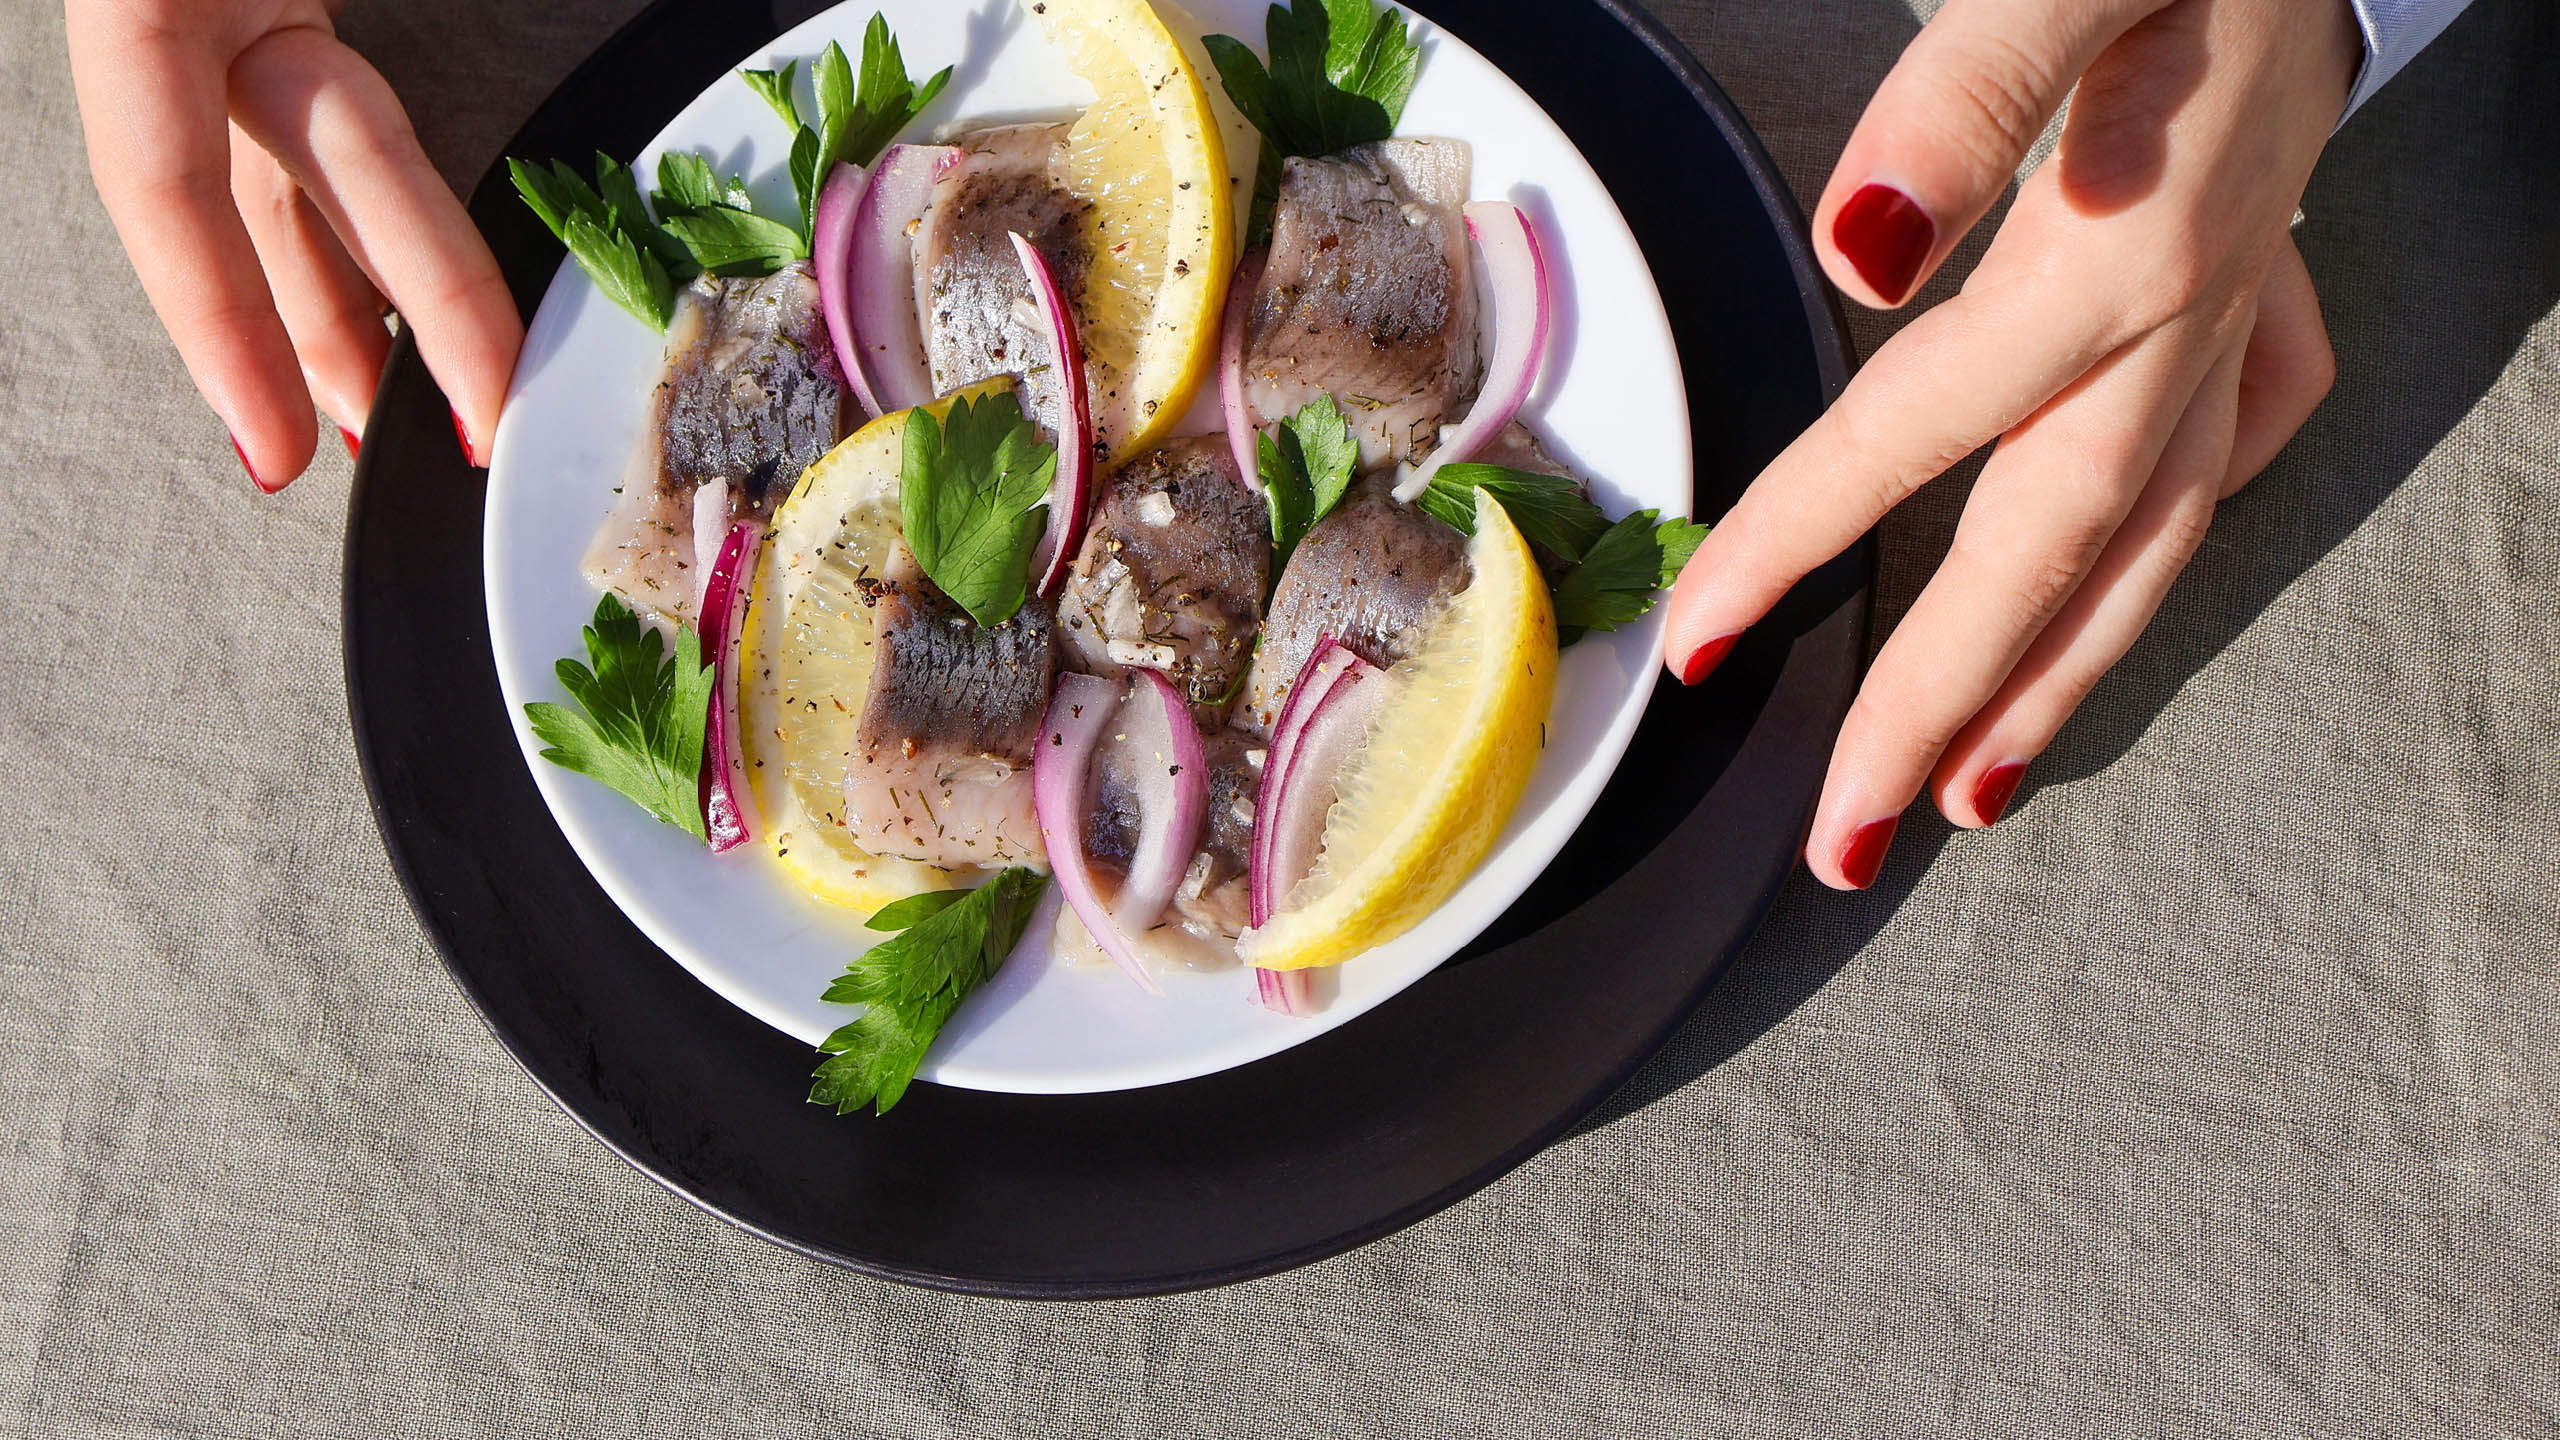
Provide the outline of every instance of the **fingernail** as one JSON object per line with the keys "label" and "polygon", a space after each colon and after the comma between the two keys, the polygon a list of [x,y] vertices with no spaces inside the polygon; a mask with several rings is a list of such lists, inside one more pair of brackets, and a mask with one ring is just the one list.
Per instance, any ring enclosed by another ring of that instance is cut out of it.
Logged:
{"label": "fingernail", "polygon": [[1715,669],[1733,648],[1740,637],[1739,631],[1708,640],[1697,647],[1680,667],[1679,675],[1683,685],[1696,686]]}
{"label": "fingernail", "polygon": [[1872,182],[1862,187],[1840,208],[1834,223],[1834,242],[1864,281],[1888,303],[1898,303],[1907,296],[1934,244],[1935,226],[1929,215],[1900,190]]}
{"label": "fingernail", "polygon": [[1870,822],[1855,831],[1840,853],[1839,866],[1849,886],[1858,890],[1868,889],[1875,881],[1898,826],[1899,814]]}
{"label": "fingernail", "polygon": [[458,410],[449,408],[454,428],[467,462],[477,466],[478,460],[472,438]]}
{"label": "fingernail", "polygon": [[351,459],[359,458],[360,446],[359,438],[354,432],[342,426],[338,428],[343,443]]}
{"label": "fingernail", "polygon": [[243,468],[261,492],[267,494],[275,494],[280,487],[271,485],[260,476],[236,437],[228,437]]}
{"label": "fingernail", "polygon": [[2019,786],[2026,768],[2025,762],[2013,761],[1999,764],[1984,772],[1977,781],[1973,795],[1973,808],[1986,826],[2000,819]]}

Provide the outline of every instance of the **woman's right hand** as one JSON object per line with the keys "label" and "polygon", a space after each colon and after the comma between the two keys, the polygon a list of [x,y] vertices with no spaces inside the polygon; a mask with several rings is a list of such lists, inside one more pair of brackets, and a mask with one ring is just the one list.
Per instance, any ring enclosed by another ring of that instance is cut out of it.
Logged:
{"label": "woman's right hand", "polygon": [[158,316],[256,484],[270,494],[305,471],[317,446],[314,402],[333,417],[354,449],[389,350],[384,300],[399,310],[451,406],[467,457],[483,464],[524,332],[512,299],[480,234],[424,153],[387,82],[333,33],[339,0],[66,0],[70,57],[95,183]]}

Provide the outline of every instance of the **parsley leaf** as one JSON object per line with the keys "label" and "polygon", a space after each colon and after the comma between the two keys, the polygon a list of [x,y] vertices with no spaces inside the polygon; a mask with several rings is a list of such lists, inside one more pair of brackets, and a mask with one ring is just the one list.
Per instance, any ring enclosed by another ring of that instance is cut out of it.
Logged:
{"label": "parsley leaf", "polygon": [[1561,644],[1570,644],[1590,630],[1612,631],[1649,611],[1659,590],[1672,583],[1709,528],[1678,518],[1657,524],[1657,510],[1640,510],[1618,521],[1592,543],[1581,562],[1553,581],[1553,594]]}
{"label": "parsley leaf", "polygon": [[672,316],[677,282],[691,277],[690,261],[649,218],[626,169],[606,156],[598,155],[598,184],[592,187],[565,163],[554,161],[546,170],[510,157],[509,172],[520,195],[612,302],[662,332]]}
{"label": "parsley leaf", "polygon": [[1271,573],[1275,584],[1301,539],[1343,498],[1357,469],[1358,447],[1338,406],[1328,395],[1302,406],[1273,433],[1258,436],[1257,463],[1271,519],[1274,551]]}
{"label": "parsley leaf", "polygon": [[1276,197],[1280,166],[1287,156],[1320,156],[1392,136],[1417,77],[1421,55],[1396,8],[1375,9],[1371,0],[1298,0],[1295,9],[1272,5],[1266,15],[1267,68],[1242,41],[1223,35],[1207,36],[1203,42],[1232,101],[1264,137],[1247,244],[1267,239],[1271,201]]}
{"label": "parsley leaf", "polygon": [[1582,561],[1589,546],[1610,527],[1604,514],[1572,479],[1488,464],[1464,463],[1442,466],[1416,503],[1420,508],[1465,534],[1472,534],[1475,508],[1473,488],[1490,490],[1527,541],[1558,564],[1569,565]]}
{"label": "parsley leaf", "polygon": [[1443,465],[1416,503],[1420,508],[1466,535],[1474,533],[1475,488],[1491,492],[1526,540],[1551,560],[1550,582],[1562,645],[1570,645],[1590,630],[1612,630],[1648,612],[1658,590],[1671,585],[1710,528],[1681,518],[1657,522],[1658,510],[1641,510],[1613,524],[1571,479],[1485,464]]}
{"label": "parsley leaf", "polygon": [[1021,939],[1047,882],[1042,874],[1013,866],[976,889],[927,892],[896,901],[871,918],[869,928],[899,932],[854,958],[822,996],[827,1002],[866,1005],[863,1015],[830,1034],[819,1049],[828,1056],[815,1070],[809,1100],[847,1114],[868,1102],[882,1115],[899,1101],[938,1032],[965,996],[994,974]]}
{"label": "parsley leaf", "polygon": [[714,672],[702,660],[698,637],[689,630],[679,632],[674,653],[665,656],[661,632],[644,625],[619,598],[607,592],[582,636],[592,670],[572,659],[559,660],[555,672],[577,708],[539,701],[525,706],[528,723],[545,745],[541,758],[596,779],[634,800],[660,819],[701,838],[705,835],[698,788]]}
{"label": "parsley leaf", "polygon": [[766,276],[809,253],[802,232],[789,225],[723,203],[669,216],[662,227],[682,243],[702,270],[721,276]]}
{"label": "parsley leaf", "polygon": [[982,626],[991,627],[1009,618],[1027,598],[1029,558],[1046,524],[1045,501],[1058,458],[1008,393],[954,401],[945,421],[937,423],[928,410],[912,412],[904,430],[900,498],[904,536],[920,567],[941,591]]}
{"label": "parsley leaf", "polygon": [[818,122],[813,126],[803,120],[793,94],[798,62],[787,64],[778,71],[739,71],[740,76],[796,131],[788,168],[801,209],[803,238],[812,232],[818,191],[837,162],[868,166],[895,135],[907,126],[945,87],[952,72],[949,66],[917,85],[908,74],[900,48],[883,15],[875,13],[865,32],[859,75],[840,45],[831,42],[810,68]]}

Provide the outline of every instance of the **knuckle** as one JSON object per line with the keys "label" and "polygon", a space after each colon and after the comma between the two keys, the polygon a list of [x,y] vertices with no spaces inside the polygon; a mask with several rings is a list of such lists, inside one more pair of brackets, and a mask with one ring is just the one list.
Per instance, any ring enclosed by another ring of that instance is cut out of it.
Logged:
{"label": "knuckle", "polygon": [[2046,68],[2013,42],[1995,34],[1976,34],[1964,39],[1943,72],[1949,91],[1949,138],[1968,150],[1968,157],[1984,170],[2005,177],[2039,138],[2046,120],[2044,95],[2047,88]]}

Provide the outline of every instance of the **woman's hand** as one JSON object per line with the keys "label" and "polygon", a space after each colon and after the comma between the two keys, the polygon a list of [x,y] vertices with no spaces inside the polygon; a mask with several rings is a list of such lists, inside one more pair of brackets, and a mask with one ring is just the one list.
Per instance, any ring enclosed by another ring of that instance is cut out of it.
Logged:
{"label": "woman's hand", "polygon": [[1839,738],[1805,854],[1816,877],[1843,889],[1873,883],[1900,814],[1925,785],[1953,823],[1976,828],[1998,819],[2025,768],[2143,628],[2203,537],[2216,505],[2264,467],[2329,390],[2334,366],[2311,281],[2287,231],[2309,173],[2341,111],[2361,50],[2346,0],[1950,0],[1908,48],[1861,119],[1813,221],[1824,266],[1841,289],[1868,305],[1898,306],[1998,198],[2049,118],[2078,85],[2057,155],[2030,176],[1963,292],[1916,318],[1870,359],[1841,398],[1760,475],[1684,569],[1669,607],[1667,663],[1694,685],[1798,579],[1851,544],[1897,502],[1985,443],[1998,441],[1969,498],[1948,557],[1878,655]]}
{"label": "woman's hand", "polygon": [[316,448],[315,398],[355,444],[389,349],[383,298],[399,309],[451,404],[467,456],[482,464],[522,338],[521,322],[494,261],[462,207],[423,154],[397,99],[380,76],[333,35],[336,0],[67,0],[70,57],[95,182],[157,313],[202,393],[226,425],[252,480],[272,493],[306,469]]}

